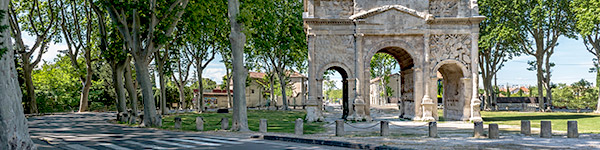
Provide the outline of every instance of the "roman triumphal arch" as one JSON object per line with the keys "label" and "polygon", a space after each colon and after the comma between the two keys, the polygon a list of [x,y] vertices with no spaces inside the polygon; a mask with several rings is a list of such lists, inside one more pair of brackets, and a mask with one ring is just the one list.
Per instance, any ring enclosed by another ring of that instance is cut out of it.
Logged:
{"label": "roman triumphal arch", "polygon": [[344,73],[344,94],[348,101],[344,108],[345,117],[350,120],[371,120],[369,100],[363,98],[369,98],[370,78],[369,72],[371,59],[375,53],[386,53],[391,55],[400,63],[401,81],[401,97],[398,105],[401,112],[400,117],[415,120],[429,121],[438,119],[437,106],[437,91],[438,71],[443,77],[443,91],[444,119],[449,120],[481,120],[479,109],[481,101],[477,98],[478,74],[478,48],[479,24],[485,17],[478,14],[477,0],[304,0],[304,24],[307,35],[309,55],[309,95],[306,105],[307,115],[306,119],[310,122],[323,120],[322,108],[323,104],[322,85],[324,72],[332,68]]}

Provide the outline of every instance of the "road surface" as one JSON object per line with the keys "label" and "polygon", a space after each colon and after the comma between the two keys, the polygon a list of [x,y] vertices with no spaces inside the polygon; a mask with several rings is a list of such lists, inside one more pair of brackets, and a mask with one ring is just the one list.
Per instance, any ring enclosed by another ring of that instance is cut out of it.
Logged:
{"label": "road surface", "polygon": [[335,150],[344,148],[305,144],[276,141],[269,141],[249,138],[218,136],[203,134],[200,132],[183,132],[167,131],[154,129],[129,127],[108,123],[107,121],[111,119],[116,118],[114,113],[73,113],[66,114],[32,117],[28,118],[31,137],[41,150],[48,149],[83,150],[109,150],[113,149],[118,150],[155,149],[228,149],[236,150],[245,149],[251,150],[292,149],[330,149]]}

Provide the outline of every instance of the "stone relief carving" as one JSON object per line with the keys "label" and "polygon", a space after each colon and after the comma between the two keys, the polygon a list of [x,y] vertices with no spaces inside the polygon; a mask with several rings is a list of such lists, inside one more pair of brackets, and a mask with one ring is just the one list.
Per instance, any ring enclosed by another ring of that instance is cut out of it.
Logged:
{"label": "stone relief carving", "polygon": [[458,14],[458,0],[431,0],[430,3],[429,9],[430,13],[437,17],[450,17],[457,16]]}
{"label": "stone relief carving", "polygon": [[337,18],[348,17],[352,15],[353,1],[351,0],[321,0],[319,9],[317,10],[319,14],[323,14],[322,15],[321,17],[330,18]]}
{"label": "stone relief carving", "polygon": [[441,35],[430,35],[430,58],[433,58],[434,60],[430,62],[432,67],[436,66],[440,62],[444,60],[451,59],[456,60],[464,64],[467,69],[470,69],[471,59],[470,55],[471,47],[471,40],[470,35],[466,34],[445,34]]}

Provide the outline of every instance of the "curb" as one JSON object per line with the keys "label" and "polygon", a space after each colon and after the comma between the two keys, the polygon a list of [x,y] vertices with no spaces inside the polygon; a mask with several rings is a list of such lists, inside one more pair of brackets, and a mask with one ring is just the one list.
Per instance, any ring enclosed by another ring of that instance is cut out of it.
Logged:
{"label": "curb", "polygon": [[[291,142],[309,144],[313,144],[331,146],[350,148],[357,149],[362,149],[383,150],[410,150],[408,149],[403,149],[395,147],[385,146],[379,146],[368,144],[353,143],[349,142],[336,141],[324,140],[312,139],[298,138],[292,137],[276,136],[268,135],[264,135],[261,137],[265,140],[271,140],[280,141]],[[254,139],[257,136],[253,136]]]}

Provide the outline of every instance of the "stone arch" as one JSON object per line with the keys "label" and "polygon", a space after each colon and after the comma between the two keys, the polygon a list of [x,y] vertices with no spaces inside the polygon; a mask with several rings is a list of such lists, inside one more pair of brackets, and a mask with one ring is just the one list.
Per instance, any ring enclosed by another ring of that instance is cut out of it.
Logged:
{"label": "stone arch", "polygon": [[[325,65],[320,68],[316,78],[318,87],[320,88],[318,95],[321,95],[323,91],[323,76],[327,70],[334,70],[338,72],[342,77],[342,111],[342,115],[341,119],[347,119],[353,112],[353,104],[355,89],[355,82],[354,74],[350,68],[343,63],[334,61]],[[320,102],[322,103],[323,98]]]}
{"label": "stone arch", "polygon": [[364,60],[368,60],[369,61],[365,61],[365,67],[371,67],[367,64],[369,64],[372,57],[381,50],[390,47],[397,47],[403,49],[413,58],[415,65],[419,62],[420,62],[420,58],[415,57],[413,57],[418,55],[415,52],[416,48],[409,43],[403,40],[399,40],[395,39],[397,40],[388,40],[382,41],[378,43],[369,49],[364,57]]}
{"label": "stone arch", "polygon": [[419,79],[415,76],[419,74],[416,70],[421,67],[422,63],[421,64],[422,57],[414,46],[404,40],[394,39],[392,40],[387,40],[379,42],[366,51],[363,59],[365,72],[364,70],[363,83],[366,86],[361,86],[364,90],[365,97],[370,97],[370,79],[369,69],[371,69],[370,62],[376,53],[386,53],[393,56],[398,62],[400,66],[400,77],[401,81],[400,88],[400,96],[398,102],[399,107],[401,110],[400,118],[414,119],[420,116],[415,108],[420,107],[419,94],[421,90],[417,84]]}
{"label": "stone arch", "polygon": [[[432,72],[437,73],[439,71],[443,78],[441,82],[443,86],[442,102],[443,106],[443,116],[445,120],[461,121],[465,121],[469,119],[470,107],[470,93],[467,89],[471,86],[471,82],[464,82],[468,81],[470,73],[467,68],[463,64],[458,61],[454,60],[445,60],[437,64]],[[436,85],[433,89],[439,90]]]}
{"label": "stone arch", "polygon": [[449,60],[444,60],[436,64],[436,66],[434,66],[432,71],[431,72],[431,77],[436,77],[437,75],[437,71],[444,65],[450,64],[454,64],[461,69],[462,73],[463,73],[463,77],[470,77],[471,75],[470,71],[466,66],[466,65],[459,61],[451,59],[447,59]]}
{"label": "stone arch", "polygon": [[332,62],[325,64],[327,65],[322,65],[318,70],[317,74],[316,79],[320,81],[324,79],[323,78],[322,76],[325,72],[333,67],[338,67],[347,73],[349,79],[354,78],[354,74],[353,70],[352,70],[346,65],[345,64],[338,61],[332,61]]}

